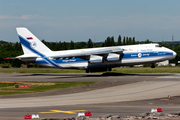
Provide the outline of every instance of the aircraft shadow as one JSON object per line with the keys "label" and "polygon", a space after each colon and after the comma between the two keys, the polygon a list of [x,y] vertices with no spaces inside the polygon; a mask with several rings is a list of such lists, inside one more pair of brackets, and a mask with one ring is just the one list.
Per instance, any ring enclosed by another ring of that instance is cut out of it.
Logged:
{"label": "aircraft shadow", "polygon": [[94,73],[94,74],[92,73],[88,74],[90,73],[76,74],[68,74],[70,73],[66,74],[67,73],[61,74],[45,74],[41,73],[43,74],[27,74],[21,75],[23,74],[19,75],[15,75],[18,76],[54,76],[58,77],[59,76],[61,78],[71,78],[86,77],[100,77],[115,76],[168,76],[173,74],[166,74],[160,73],[156,74],[158,73],[153,73],[139,74],[123,73],[101,73],[103,74],[99,73]]}

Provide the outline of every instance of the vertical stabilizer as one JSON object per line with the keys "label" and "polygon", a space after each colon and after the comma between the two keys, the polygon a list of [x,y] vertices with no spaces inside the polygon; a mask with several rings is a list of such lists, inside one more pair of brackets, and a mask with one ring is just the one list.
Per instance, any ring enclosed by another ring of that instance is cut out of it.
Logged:
{"label": "vertical stabilizer", "polygon": [[22,27],[18,27],[20,28],[16,28],[18,34],[23,50],[24,54],[28,54],[37,53],[35,54],[39,53],[50,52],[52,51],[46,46],[34,35],[26,28]]}

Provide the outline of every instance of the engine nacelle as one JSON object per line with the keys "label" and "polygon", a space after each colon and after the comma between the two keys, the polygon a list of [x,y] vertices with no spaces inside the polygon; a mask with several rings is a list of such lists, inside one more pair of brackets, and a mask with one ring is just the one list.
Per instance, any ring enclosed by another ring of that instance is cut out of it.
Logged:
{"label": "engine nacelle", "polygon": [[103,61],[103,57],[95,55],[91,55],[89,61],[90,63],[95,64],[102,63]]}
{"label": "engine nacelle", "polygon": [[120,59],[120,54],[110,53],[109,53],[106,60],[110,62],[113,61],[119,61]]}

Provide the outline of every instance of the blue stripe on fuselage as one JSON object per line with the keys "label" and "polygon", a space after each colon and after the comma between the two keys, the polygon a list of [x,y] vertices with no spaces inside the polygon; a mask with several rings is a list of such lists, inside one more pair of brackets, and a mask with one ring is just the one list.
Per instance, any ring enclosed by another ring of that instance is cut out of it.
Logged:
{"label": "blue stripe on fuselage", "polygon": [[[61,59],[55,60],[57,59],[52,59],[52,61],[58,64],[66,64],[69,63],[67,64],[72,63],[77,63],[88,62],[88,60],[86,60],[79,58],[74,58],[70,59]],[[45,62],[44,59],[37,59],[35,62],[35,63],[40,64],[47,64],[46,60]]]}
{"label": "blue stripe on fuselage", "polygon": [[143,52],[129,53],[124,53],[123,59],[140,58],[139,59],[141,58],[154,57],[166,56],[170,56],[174,54],[171,52],[159,52],[153,51],[151,52]]}
{"label": "blue stripe on fuselage", "polygon": [[[153,51],[155,52],[143,52],[129,53],[124,53],[124,55],[122,59],[124,60],[127,59],[137,59],[137,58],[139,59],[156,57],[169,56],[173,55],[173,53],[169,52],[159,52]],[[68,59],[61,59],[55,60],[57,59],[52,59],[52,61],[58,64],[70,64],[77,63],[88,62],[88,60],[86,60],[79,58],[74,58],[70,59],[66,58]],[[46,60],[45,62],[44,59],[40,59],[38,60],[37,58],[36,63],[41,64],[47,64]],[[141,53],[141,55],[139,58],[138,55],[140,53]]]}

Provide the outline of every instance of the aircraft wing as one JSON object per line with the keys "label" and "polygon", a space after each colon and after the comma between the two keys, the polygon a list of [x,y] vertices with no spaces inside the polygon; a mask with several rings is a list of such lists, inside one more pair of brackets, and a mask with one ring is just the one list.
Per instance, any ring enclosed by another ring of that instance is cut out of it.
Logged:
{"label": "aircraft wing", "polygon": [[52,56],[48,56],[56,59],[61,58],[76,57],[84,57],[93,55],[97,55],[101,56],[111,53],[122,53],[123,51],[123,49],[119,48],[101,48],[97,50],[89,50],[87,51],[82,49],[81,52],[75,53],[68,53]]}

